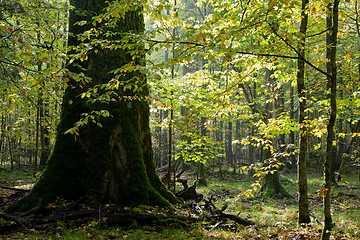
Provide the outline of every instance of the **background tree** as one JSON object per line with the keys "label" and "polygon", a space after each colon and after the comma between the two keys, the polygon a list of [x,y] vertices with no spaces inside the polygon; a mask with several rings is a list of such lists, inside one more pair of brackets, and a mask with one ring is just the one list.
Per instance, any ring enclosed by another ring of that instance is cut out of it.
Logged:
{"label": "background tree", "polygon": [[[18,163],[16,168],[31,164],[39,165],[38,156],[42,156],[45,159],[49,152],[58,119],[57,109],[59,99],[62,94],[62,83],[60,69],[64,59],[64,44],[67,21],[66,17],[67,5],[65,1],[51,2],[45,2],[38,0],[30,1],[2,1],[0,5],[0,21],[1,25],[0,34],[1,55],[0,59],[3,103],[1,108],[3,119],[3,129],[0,133],[3,137],[1,152],[2,162],[6,165],[8,159],[11,161],[15,159]],[[10,152],[15,153],[15,157],[7,158]],[[8,145],[10,134],[12,143]],[[41,103],[41,102],[46,103],[46,108]],[[41,137],[43,145],[39,144]],[[35,129],[38,124],[38,131]]]}

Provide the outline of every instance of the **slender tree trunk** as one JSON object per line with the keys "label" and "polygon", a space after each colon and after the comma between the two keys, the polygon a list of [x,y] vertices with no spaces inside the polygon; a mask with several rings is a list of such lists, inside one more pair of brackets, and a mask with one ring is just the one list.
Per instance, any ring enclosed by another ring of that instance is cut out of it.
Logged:
{"label": "slender tree trunk", "polygon": [[[162,154],[163,150],[162,152],[163,146],[163,133],[162,126],[159,126],[159,133],[158,138],[159,144],[158,153],[157,153],[159,156],[159,166],[163,166]],[[163,118],[163,111],[164,110],[160,109],[160,113],[159,122],[162,122]]]}
{"label": "slender tree trunk", "polygon": [[[156,167],[160,167],[161,165],[161,160],[160,162],[161,156],[161,126],[157,125],[155,127],[155,134],[153,135],[154,139],[154,142],[157,144],[153,147],[154,151],[154,159]],[[161,122],[161,110],[154,113],[154,115],[155,121],[159,123]]]}
{"label": "slender tree trunk", "polygon": [[[249,126],[250,136],[249,153],[249,164],[251,165],[255,163],[255,159],[254,155],[255,151],[255,146],[254,148],[252,137],[255,136],[255,128],[254,126],[250,121]],[[255,80],[254,82],[253,87],[253,96],[255,100],[257,96],[256,93],[257,89]],[[251,167],[248,171],[249,176],[253,176],[255,173],[254,169],[252,168]]]}
{"label": "slender tree trunk", "polygon": [[[295,119],[294,112],[294,88],[290,83],[290,118],[291,120]],[[296,155],[294,154],[293,153],[290,157],[290,163],[287,164],[287,167],[292,170],[295,168],[296,164]],[[290,151],[294,151],[295,149],[295,133],[292,129],[292,132],[291,130],[289,136],[290,144],[294,147],[291,147]]]}
{"label": "slender tree trunk", "polygon": [[[338,141],[336,155],[332,162],[332,182],[334,186],[338,186],[338,180],[342,179],[341,178],[339,172],[342,161],[342,157],[346,150],[345,149],[346,145],[345,142],[345,138],[341,138],[339,134],[344,132],[343,125],[343,119],[341,118],[339,119],[338,120],[338,128],[337,133],[338,131],[337,140]],[[343,101],[343,90],[339,90],[339,99]],[[342,79],[341,77],[339,80],[339,84],[341,85],[343,84]]]}
{"label": "slender tree trunk", "polygon": [[5,117],[3,112],[1,118],[1,123],[0,132],[1,130],[0,137],[0,148],[1,158],[0,156],[1,160],[1,164],[4,164],[4,156],[6,152],[5,141]]}
{"label": "slender tree trunk", "polygon": [[233,168],[233,169],[235,173],[235,167],[233,154],[232,145],[232,122],[230,119],[228,122],[228,127],[226,133],[226,160],[229,165]]}
{"label": "slender tree trunk", "polygon": [[12,145],[12,140],[10,136],[7,137],[8,141],[7,140],[8,144],[8,149],[10,161],[11,169],[13,172],[14,168],[14,157]]}
{"label": "slender tree trunk", "polygon": [[309,0],[303,0],[302,3],[301,20],[300,31],[301,37],[298,46],[298,55],[299,57],[297,67],[298,67],[297,78],[297,84],[299,103],[299,123],[300,127],[299,136],[299,143],[298,166],[298,184],[299,196],[298,200],[299,216],[298,220],[299,224],[305,224],[310,223],[309,209],[308,204],[307,172],[306,164],[307,158],[308,133],[308,129],[306,119],[306,102],[307,98],[306,94],[305,77],[305,63],[303,59],[305,56],[305,48],[306,34],[308,22],[308,13],[307,15]]}
{"label": "slender tree trunk", "polygon": [[[249,151],[249,164],[252,165],[255,163],[254,158],[254,152],[255,148],[253,144],[253,140],[251,139],[255,134],[254,126],[250,123],[249,125],[249,129],[250,135],[249,133],[250,138]],[[248,171],[249,176],[253,176],[255,173],[253,168],[250,168]]]}
{"label": "slender tree trunk", "polygon": [[326,156],[324,166],[324,173],[325,181],[324,194],[325,192],[324,201],[324,226],[322,235],[322,239],[328,240],[330,237],[330,232],[333,226],[330,208],[331,206],[331,165],[332,163],[333,149],[334,129],[336,117],[336,87],[337,74],[336,57],[337,42],[338,24],[338,12],[339,0],[334,0],[333,4],[330,3],[328,6],[327,27],[330,31],[327,35],[327,65],[328,81],[330,89],[330,116],[329,121],[327,127],[327,138],[326,142],[327,146],[326,151]]}
{"label": "slender tree trunk", "polygon": [[[346,155],[342,157],[342,160],[338,170],[338,173],[341,175],[343,172],[343,170],[347,161],[349,160],[349,155],[351,151],[352,146],[356,141],[358,137],[358,135],[353,135],[350,140],[348,144],[347,143],[346,152],[345,150]],[[360,122],[357,122],[354,133],[360,130]]]}
{"label": "slender tree trunk", "polygon": [[[234,154],[233,159],[234,157],[234,162],[239,164],[239,168],[243,161],[241,155],[241,151],[240,144],[238,143],[234,145]],[[235,135],[234,137],[236,141],[240,140],[241,136],[240,129],[241,125],[240,124],[240,120],[238,119],[236,119],[235,126]]]}
{"label": "slender tree trunk", "polygon": [[[162,139],[161,137],[162,145],[162,151],[161,149],[162,155],[162,165],[166,165],[168,162],[168,156],[169,156],[168,152],[169,148],[168,143],[169,145],[168,136],[168,132],[165,127],[165,129],[162,132]],[[163,119],[167,119],[169,114],[168,115],[168,110],[162,110],[163,112]]]}
{"label": "slender tree trunk", "polygon": [[[217,118],[215,118],[215,123],[217,127],[216,132],[216,141],[218,142],[223,142],[222,121]],[[219,169],[219,175],[221,179],[223,179],[223,175],[222,168],[223,157],[221,156],[219,156],[217,161],[217,165]]]}
{"label": "slender tree trunk", "polygon": [[[281,86],[279,89],[279,95],[276,108],[277,108],[277,114],[283,114],[285,111],[285,91],[284,86]],[[282,154],[283,153],[286,151],[286,137],[285,139],[286,134],[280,134],[278,141],[279,150]],[[286,162],[286,157],[280,155],[278,160],[282,163]],[[280,171],[284,170],[284,165],[281,165],[279,168]]]}
{"label": "slender tree trunk", "polygon": [[[201,162],[200,161],[199,172],[199,180],[198,184],[202,186],[207,186],[207,181],[205,175],[205,164]],[[202,136],[206,136],[206,127],[205,125],[206,119],[205,117],[201,117],[200,125],[200,135]]]}
{"label": "slender tree trunk", "polygon": [[[169,146],[168,153],[168,166],[167,179],[168,187],[170,190],[171,184],[171,179],[172,161],[172,146],[173,142],[172,140],[173,134],[172,136],[173,126],[173,106],[171,106],[170,113],[169,129],[168,134],[169,143],[168,146]],[[175,168],[174,171],[176,171]],[[174,180],[175,182],[175,179]],[[174,190],[175,192],[175,189]]]}
{"label": "slender tree trunk", "polygon": [[38,166],[38,158],[39,146],[39,142],[40,124],[40,98],[38,98],[37,106],[36,111],[36,122],[35,139],[34,162],[34,168],[36,169]]}
{"label": "slender tree trunk", "polygon": [[46,120],[48,119],[49,115],[48,107],[48,103],[46,99],[44,102],[42,91],[40,88],[39,93],[39,105],[38,103],[39,111],[39,121],[41,150],[40,153],[40,165],[41,167],[45,167],[45,166],[50,154],[50,143],[48,125]]}

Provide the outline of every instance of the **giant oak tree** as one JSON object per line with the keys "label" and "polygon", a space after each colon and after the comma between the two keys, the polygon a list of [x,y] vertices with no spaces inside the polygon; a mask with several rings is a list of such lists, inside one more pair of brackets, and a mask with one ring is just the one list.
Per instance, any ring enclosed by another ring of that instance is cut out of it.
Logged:
{"label": "giant oak tree", "polygon": [[[144,74],[139,71],[131,71],[116,77],[113,71],[129,64],[140,66],[144,64],[143,53],[144,48],[143,44],[133,41],[114,49],[97,46],[79,59],[72,62],[66,66],[69,71],[67,86],[63,99],[61,118],[58,126],[56,141],[45,171],[30,193],[14,206],[23,210],[27,210],[50,203],[58,199],[64,199],[68,201],[78,200],[85,197],[99,203],[111,202],[122,204],[144,203],[170,206],[169,200],[175,201],[173,194],[164,186],[155,172],[149,126],[149,108],[147,100],[148,90]],[[82,43],[77,36],[93,28],[93,17],[102,13],[107,6],[107,0],[71,0],[70,4],[75,8],[70,12],[68,46],[72,49]],[[144,22],[141,2],[119,3],[127,6],[117,6],[122,10],[112,29],[107,29],[112,34],[105,34],[97,36],[103,41],[123,40],[127,33],[140,34],[144,31]],[[93,111],[108,111],[109,117],[101,118],[101,125],[89,122],[80,128],[77,136],[66,132],[82,119],[82,115]],[[104,88],[99,88],[99,92],[110,97],[111,101],[104,103],[100,101],[89,101],[81,95],[96,86],[107,85],[117,79],[119,87],[112,88],[110,93]],[[102,23],[96,25],[95,30],[106,29]],[[138,90],[134,92],[128,85],[138,86]],[[83,76],[79,82],[79,76]]]}

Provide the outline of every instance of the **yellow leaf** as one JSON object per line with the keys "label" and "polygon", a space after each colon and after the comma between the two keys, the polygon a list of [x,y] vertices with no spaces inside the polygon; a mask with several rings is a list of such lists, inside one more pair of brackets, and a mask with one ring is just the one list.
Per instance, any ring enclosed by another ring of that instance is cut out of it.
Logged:
{"label": "yellow leaf", "polygon": [[321,197],[325,197],[327,193],[328,189],[326,188],[322,189],[324,190],[319,190],[318,195]]}
{"label": "yellow leaf", "polygon": [[89,57],[85,54],[82,54],[80,60],[83,61],[87,60],[88,58]]}
{"label": "yellow leaf", "polygon": [[194,38],[196,43],[197,43],[201,40],[205,39],[206,35],[205,33],[199,33],[195,35]]}

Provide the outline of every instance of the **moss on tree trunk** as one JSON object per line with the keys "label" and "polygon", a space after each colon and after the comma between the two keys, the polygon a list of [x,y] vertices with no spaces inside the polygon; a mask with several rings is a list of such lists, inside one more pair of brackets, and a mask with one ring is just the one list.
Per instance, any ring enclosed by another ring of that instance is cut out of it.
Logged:
{"label": "moss on tree trunk", "polygon": [[[59,125],[55,145],[44,172],[28,196],[20,200],[14,207],[23,211],[53,202],[58,198],[64,199],[69,201],[76,200],[85,196],[97,202],[110,202],[122,204],[142,203],[168,206],[176,200],[173,194],[163,185],[155,171],[151,142],[149,123],[149,107],[146,99],[148,92],[145,76],[139,72],[133,72],[125,76],[121,76],[121,81],[127,81],[140,87],[135,100],[123,101],[121,97],[107,104],[92,104],[80,97],[81,93],[99,84],[106,84],[114,77],[110,72],[134,60],[141,65],[142,55],[133,56],[124,49],[113,51],[100,49],[97,53],[89,53],[87,61],[76,61],[67,67],[71,72],[80,73],[81,71],[78,65],[85,69],[85,76],[92,78],[91,82],[83,83],[70,78],[63,100],[61,119]],[[106,5],[105,0],[74,0],[70,2],[76,9],[70,13],[70,32],[74,34],[69,37],[69,45],[75,46],[79,44],[76,35],[90,28],[90,24],[82,26],[73,24],[79,21],[86,20],[90,21],[93,14],[99,14]],[[144,24],[141,6],[125,13],[124,17],[112,31],[121,34],[129,31],[141,34],[144,30]],[[81,114],[94,110],[102,110],[107,109],[112,116],[101,120],[103,127],[90,123],[81,128],[78,136],[64,133],[69,129],[81,118]],[[134,96],[134,92],[125,90],[121,87],[115,90],[118,96]],[[140,51],[142,46],[138,46]]]}
{"label": "moss on tree trunk", "polygon": [[205,176],[205,165],[202,163],[200,163],[199,166],[199,174],[198,185],[201,186],[207,186],[207,184],[208,184],[206,179]]}
{"label": "moss on tree trunk", "polygon": [[[268,197],[272,197],[279,194],[280,195],[284,197],[291,198],[293,198],[293,194],[292,196],[282,185],[280,181],[278,170],[278,169],[274,168],[272,174],[270,171],[264,176],[262,184],[261,190],[260,190],[263,196]],[[263,155],[264,162],[271,157],[271,153],[269,149],[265,149]]]}
{"label": "moss on tree trunk", "polygon": [[284,197],[290,198],[294,198],[294,196],[287,191],[282,185],[279,179],[279,176],[278,171],[275,171],[275,172],[271,174],[272,173],[266,174],[266,176],[264,178],[262,191],[262,195],[266,197],[272,197],[276,195],[280,195]]}

